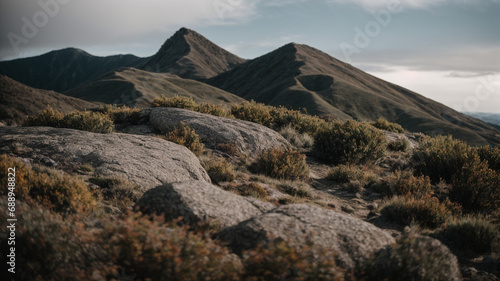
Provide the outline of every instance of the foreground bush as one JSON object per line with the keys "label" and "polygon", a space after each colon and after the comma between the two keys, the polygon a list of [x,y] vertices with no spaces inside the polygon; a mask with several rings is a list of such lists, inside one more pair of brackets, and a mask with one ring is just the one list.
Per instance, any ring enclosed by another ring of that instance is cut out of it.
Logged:
{"label": "foreground bush", "polygon": [[404,152],[408,150],[410,148],[410,144],[408,140],[405,138],[402,139],[393,141],[388,143],[388,149],[392,151],[400,151]]}
{"label": "foreground bush", "polygon": [[67,128],[81,130],[98,133],[111,133],[114,129],[113,121],[106,115],[98,112],[82,111],[76,111],[66,114],[60,112],[51,108],[41,111],[37,116],[28,116],[24,123],[24,126],[47,126],[61,128]]}
{"label": "foreground bush", "polygon": [[497,210],[500,208],[500,173],[488,168],[487,162],[480,162],[477,160],[472,163],[468,163],[456,171],[452,179],[451,187],[449,193],[450,200],[461,205],[464,211],[470,213],[481,212],[485,213]]}
{"label": "foreground bush", "polygon": [[260,154],[253,165],[255,171],[274,178],[291,180],[304,179],[309,179],[309,168],[306,163],[305,156],[292,149],[281,149],[273,148],[273,149]]}
{"label": "foreground bush", "polygon": [[184,122],[180,122],[173,130],[165,134],[163,138],[169,141],[182,145],[186,147],[190,150],[196,155],[200,155],[203,151],[203,145],[201,142],[198,134],[196,134],[195,130],[191,128],[186,124]]}
{"label": "foreground bush", "polygon": [[36,201],[51,210],[58,212],[64,213],[68,212],[73,213],[88,213],[94,209],[98,203],[93,194],[84,182],[59,171],[46,169],[32,169],[28,167],[23,163],[5,155],[0,155],[0,181],[6,183],[4,188],[1,189],[1,195],[6,196],[10,190],[7,189],[8,175],[8,168],[15,167],[16,169],[15,173],[16,183],[14,192],[17,200],[32,202]]}
{"label": "foreground bush", "polygon": [[360,164],[375,159],[380,158],[384,154],[386,147],[386,141],[383,132],[367,124],[349,120],[343,123],[332,122],[316,134],[313,149],[318,157],[332,164]]}
{"label": "foreground bush", "polygon": [[404,133],[404,129],[399,124],[393,123],[381,118],[380,118],[375,121],[371,123],[371,125],[379,129],[397,133]]}
{"label": "foreground bush", "polygon": [[223,117],[231,117],[231,114],[227,107],[223,105],[216,105],[205,103],[198,104],[190,97],[186,97],[176,96],[168,98],[162,95],[163,96],[159,98],[155,98],[151,105],[153,107],[172,107],[185,109],[195,111],[206,114]]}
{"label": "foreground bush", "polygon": [[433,183],[439,183],[442,178],[448,183],[450,183],[453,176],[456,172],[461,170],[464,165],[470,163],[475,163],[477,156],[473,148],[469,146],[463,141],[453,139],[451,136],[440,136],[433,138],[427,138],[420,143],[420,147],[417,149],[412,157],[415,163],[415,169],[417,173],[429,176]]}
{"label": "foreground bush", "polygon": [[478,148],[477,147],[477,152],[481,160],[486,161],[488,162],[489,166],[489,168],[498,172],[500,172],[500,148],[498,147],[487,146],[483,146]]}
{"label": "foreground bush", "polygon": [[143,193],[140,186],[135,183],[126,180],[118,177],[110,176],[97,176],[89,179],[89,181],[95,185],[99,186],[99,190],[102,195],[103,199],[108,201],[114,206],[124,210],[132,206],[139,200]]}
{"label": "foreground bush", "polygon": [[375,253],[374,256],[357,269],[357,274],[360,280],[372,281],[387,280],[401,280],[416,281],[439,280],[453,280],[457,281],[462,279],[456,259],[448,249],[438,241],[429,237],[419,236],[403,236],[396,245],[389,246]]}
{"label": "foreground bush", "polygon": [[266,126],[271,128],[272,121],[272,117],[270,113],[270,107],[263,104],[252,101],[250,102],[244,102],[239,105],[231,105],[231,114],[236,118],[242,120],[248,121]]}
{"label": "foreground bush", "polygon": [[309,148],[313,146],[314,140],[309,134],[305,133],[301,134],[299,133],[293,128],[289,125],[281,129],[279,133],[289,142],[289,143],[298,148]]}
{"label": "foreground bush", "polygon": [[499,232],[497,228],[494,224],[483,218],[471,217],[467,217],[448,224],[439,234],[443,242],[451,247],[472,255],[489,254],[493,249],[494,243],[499,243]]}
{"label": "foreground bush", "polygon": [[446,204],[441,203],[435,198],[417,199],[405,197],[394,197],[383,205],[381,210],[381,214],[390,220],[403,225],[410,225],[413,221],[423,227],[433,229],[438,227],[445,223],[450,216],[452,212],[448,209]]}
{"label": "foreground bush", "polygon": [[416,198],[420,198],[429,197],[432,193],[432,188],[430,178],[426,176],[415,177],[412,172],[408,171],[397,171],[392,174],[383,178],[372,187],[374,190],[383,195],[391,197],[395,195],[411,196]]}
{"label": "foreground bush", "polygon": [[116,270],[125,269],[128,276],[134,276],[134,280],[162,280],[166,277],[170,280],[237,280],[241,270],[235,259],[230,257],[227,249],[220,246],[210,239],[175,226],[169,228],[162,225],[162,219],[144,217],[139,214],[130,214],[118,220],[110,220],[104,223],[104,228],[97,235],[100,245],[106,254],[106,258],[115,266]]}
{"label": "foreground bush", "polygon": [[227,182],[231,182],[236,178],[236,174],[232,165],[225,159],[220,157],[207,159],[201,162],[211,179],[214,183]]}
{"label": "foreground bush", "polygon": [[249,251],[245,253],[243,262],[245,267],[245,271],[243,280],[303,280],[344,280],[345,271],[335,264],[335,255],[326,251],[319,253],[314,251],[305,245],[299,249],[289,246],[285,241],[276,241],[270,242],[265,245],[260,245],[254,250]]}

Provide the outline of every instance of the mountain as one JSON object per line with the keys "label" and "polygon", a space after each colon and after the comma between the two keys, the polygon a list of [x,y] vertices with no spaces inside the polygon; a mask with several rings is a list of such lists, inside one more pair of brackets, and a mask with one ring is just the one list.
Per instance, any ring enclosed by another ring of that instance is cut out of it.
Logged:
{"label": "mountain", "polygon": [[9,125],[21,125],[26,116],[37,114],[41,110],[45,109],[49,106],[55,109],[66,113],[76,110],[83,110],[96,107],[97,105],[89,102],[67,96],[51,91],[36,89],[25,85],[0,74],[0,122]]}
{"label": "mountain", "polygon": [[350,65],[342,62],[321,51],[305,45],[290,43],[268,54],[246,62],[229,71],[207,81],[210,84],[249,100],[253,100],[276,106],[281,105],[295,109],[306,108],[309,113],[328,116],[343,120],[347,119],[372,120],[382,118],[401,124],[406,130],[431,134],[439,133],[450,134],[457,138],[469,141],[471,144],[480,145],[491,144],[500,145],[500,132],[491,125],[453,110],[439,103],[397,85],[384,81]]}
{"label": "mountain", "polygon": [[464,112],[464,114],[468,115],[481,120],[488,123],[495,125],[495,126],[499,126],[498,128],[500,128],[500,115],[499,113],[493,113],[473,112]]}
{"label": "mountain", "polygon": [[63,94],[89,101],[112,104],[124,104],[130,106],[137,106],[144,107],[149,106],[153,99],[162,95],[169,97],[176,96],[188,96],[199,102],[206,102],[218,104],[224,104],[239,103],[244,100],[237,96],[212,86],[194,80],[184,79],[172,74],[166,73],[155,73],[133,68],[122,68],[108,73],[93,81],[84,84]]}
{"label": "mountain", "polygon": [[103,74],[117,68],[137,65],[145,59],[130,55],[118,55],[103,57],[93,56],[82,50],[73,48],[67,48],[61,50],[53,51],[39,56],[8,61],[0,62],[0,74],[6,75],[17,81],[32,87],[60,92],[66,91]]}
{"label": "mountain", "polygon": [[223,49],[196,32],[186,28],[182,28],[166,41],[157,53],[142,64],[137,67],[141,69],[154,72],[165,72],[174,74],[184,78],[192,79],[202,81],[220,74],[229,70],[245,61],[245,60]]}

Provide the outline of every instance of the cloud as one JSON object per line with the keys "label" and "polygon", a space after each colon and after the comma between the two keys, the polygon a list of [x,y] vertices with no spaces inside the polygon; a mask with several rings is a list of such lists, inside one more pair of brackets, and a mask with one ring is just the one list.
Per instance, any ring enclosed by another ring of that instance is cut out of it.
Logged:
{"label": "cloud", "polygon": [[[179,1],[145,0],[141,1],[131,0],[87,0],[83,1],[71,0],[45,0],[31,1],[3,0],[2,7],[0,11],[0,59],[9,56],[17,56],[11,43],[13,34],[17,35],[18,51],[22,52],[30,49],[48,46],[86,46],[112,44],[123,42],[130,42],[130,38],[152,37],[153,35],[163,37],[182,26],[196,28],[201,26],[230,24],[251,19],[255,15],[257,0],[238,1],[232,0],[187,0]],[[53,11],[49,14],[42,6],[48,6]],[[33,30],[28,30],[25,25],[34,25]],[[36,30],[37,32],[23,33],[23,29],[30,31]]]}
{"label": "cloud", "polygon": [[443,3],[449,0],[327,0],[328,2],[333,3],[348,4],[352,4],[360,6],[367,10],[371,11],[372,10],[385,8],[391,5],[400,5],[404,8],[415,9],[422,9],[426,8]]}
{"label": "cloud", "polygon": [[484,76],[494,75],[494,73],[492,72],[452,72],[447,75],[448,77],[463,78],[474,78]]}

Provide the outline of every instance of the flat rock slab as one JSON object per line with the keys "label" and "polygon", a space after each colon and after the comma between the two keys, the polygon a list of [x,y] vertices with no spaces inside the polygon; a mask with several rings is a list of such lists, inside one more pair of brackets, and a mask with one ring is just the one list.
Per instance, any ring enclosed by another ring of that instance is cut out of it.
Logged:
{"label": "flat rock slab", "polygon": [[184,223],[194,226],[201,222],[213,224],[223,228],[238,224],[243,221],[262,214],[275,208],[275,205],[249,197],[243,197],[224,190],[207,182],[191,180],[189,181],[173,183],[157,187],[146,192],[137,202],[136,207],[143,212],[148,214],[155,213],[160,215],[164,215],[167,220],[175,219],[182,216]]}
{"label": "flat rock slab", "polygon": [[97,173],[107,176],[117,176],[136,183],[145,190],[167,183],[195,179],[210,182],[210,178],[195,155],[185,147],[154,137],[123,134],[100,134],[77,130],[46,127],[0,127],[0,153],[12,154],[24,158],[32,159],[36,162],[45,163],[49,158],[52,166],[76,166],[86,163],[91,164]]}
{"label": "flat rock slab", "polygon": [[245,250],[255,248],[260,242],[269,242],[273,239],[282,239],[289,242],[295,246],[301,246],[310,243],[312,247],[320,249],[330,249],[336,253],[339,264],[348,268],[353,268],[356,261],[360,260],[377,250],[395,242],[392,236],[373,225],[353,217],[307,204],[293,204],[280,207],[262,215],[253,218],[221,231],[217,238],[229,242],[229,246],[239,255]]}
{"label": "flat rock slab", "polygon": [[214,116],[178,108],[157,107],[150,110],[150,123],[154,128],[162,133],[170,131],[181,122],[185,123],[195,130],[202,140],[205,145],[210,148],[216,148],[219,143],[230,143],[236,145],[240,153],[251,156],[276,147],[283,148],[291,146],[280,134],[264,126],[251,122],[233,119]]}

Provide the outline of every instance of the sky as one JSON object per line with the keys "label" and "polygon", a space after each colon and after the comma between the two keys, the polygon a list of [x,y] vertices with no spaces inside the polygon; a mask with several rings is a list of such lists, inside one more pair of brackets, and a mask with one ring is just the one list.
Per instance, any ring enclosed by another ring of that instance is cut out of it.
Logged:
{"label": "sky", "polygon": [[94,55],[132,54],[143,57],[153,55],[167,39],[181,27],[193,29],[220,46],[243,58],[250,59],[258,57],[290,42],[294,42],[309,45],[380,78],[402,86],[460,111],[500,113],[500,0],[266,0],[105,0],[0,0],[0,61],[39,55],[54,50],[70,47],[80,48]]}

